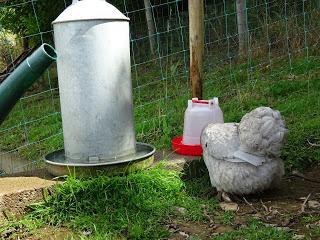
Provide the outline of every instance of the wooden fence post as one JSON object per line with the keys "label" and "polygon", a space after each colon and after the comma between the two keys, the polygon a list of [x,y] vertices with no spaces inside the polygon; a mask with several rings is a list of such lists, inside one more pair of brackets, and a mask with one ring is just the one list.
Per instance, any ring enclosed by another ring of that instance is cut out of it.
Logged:
{"label": "wooden fence post", "polygon": [[156,42],[155,39],[155,26],[152,11],[151,7],[150,0],[144,0],[145,11],[147,23],[148,31],[149,41],[151,53],[153,55],[155,55]]}
{"label": "wooden fence post", "polygon": [[204,43],[204,0],[189,0],[188,4],[189,10],[189,36],[190,58],[190,78],[192,90],[192,97],[196,97],[202,100],[202,85],[203,71],[202,67],[203,65]]}
{"label": "wooden fence post", "polygon": [[247,57],[248,45],[248,35],[247,20],[246,1],[247,0],[236,0],[237,18],[238,33],[239,45],[239,53],[240,57],[244,58]]}

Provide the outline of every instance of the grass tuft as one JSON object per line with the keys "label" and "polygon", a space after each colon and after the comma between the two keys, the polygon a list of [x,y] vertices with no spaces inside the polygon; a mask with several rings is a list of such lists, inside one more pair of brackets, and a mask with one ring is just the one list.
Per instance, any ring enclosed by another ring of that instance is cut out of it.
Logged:
{"label": "grass tuft", "polygon": [[[107,237],[111,239],[117,238],[144,239],[157,239],[170,236],[165,224],[172,216],[190,221],[205,221],[207,220],[203,214],[205,207],[207,212],[211,213],[216,209],[217,205],[214,199],[209,200],[197,197],[187,193],[187,189],[193,192],[197,192],[196,189],[202,188],[201,182],[198,184],[189,184],[182,181],[178,173],[174,171],[166,170],[161,164],[154,168],[124,176],[110,177],[105,176],[89,179],[78,179],[70,177],[62,184],[58,186],[52,196],[42,203],[32,205],[32,209],[28,216],[29,219],[37,220],[49,225],[60,226],[64,226],[80,232],[92,232],[94,237]],[[176,208],[182,208],[186,210],[183,214],[177,213]]]}
{"label": "grass tuft", "polygon": [[249,223],[247,227],[234,231],[225,233],[222,235],[214,237],[215,240],[235,240],[233,239],[242,240],[271,240],[269,239],[276,240],[291,240],[292,238],[292,234],[280,229],[278,229],[271,227],[267,227],[265,226],[260,222],[254,219],[249,222]]}

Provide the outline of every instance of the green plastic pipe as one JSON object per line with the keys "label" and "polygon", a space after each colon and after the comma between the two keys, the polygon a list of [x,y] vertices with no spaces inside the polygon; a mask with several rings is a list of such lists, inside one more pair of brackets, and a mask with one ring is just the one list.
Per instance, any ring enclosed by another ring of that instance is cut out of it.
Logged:
{"label": "green plastic pipe", "polygon": [[55,61],[57,56],[54,48],[47,44],[43,44],[21,63],[7,78],[0,86],[0,126],[14,106],[26,91],[43,73],[51,64],[54,60]]}

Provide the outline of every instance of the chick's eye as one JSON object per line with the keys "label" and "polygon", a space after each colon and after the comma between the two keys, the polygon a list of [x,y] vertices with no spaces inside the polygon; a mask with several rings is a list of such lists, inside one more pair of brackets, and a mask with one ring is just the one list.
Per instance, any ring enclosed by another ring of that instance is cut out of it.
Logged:
{"label": "chick's eye", "polygon": [[208,143],[205,143],[205,147],[207,148],[208,147]]}

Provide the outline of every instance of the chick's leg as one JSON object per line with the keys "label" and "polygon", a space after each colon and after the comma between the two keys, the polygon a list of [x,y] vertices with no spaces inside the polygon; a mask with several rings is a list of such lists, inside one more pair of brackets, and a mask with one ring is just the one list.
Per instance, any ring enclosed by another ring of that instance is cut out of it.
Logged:
{"label": "chick's leg", "polygon": [[218,191],[217,195],[216,196],[217,200],[221,202],[238,202],[240,201],[241,203],[241,199],[236,195],[232,194],[222,191]]}

